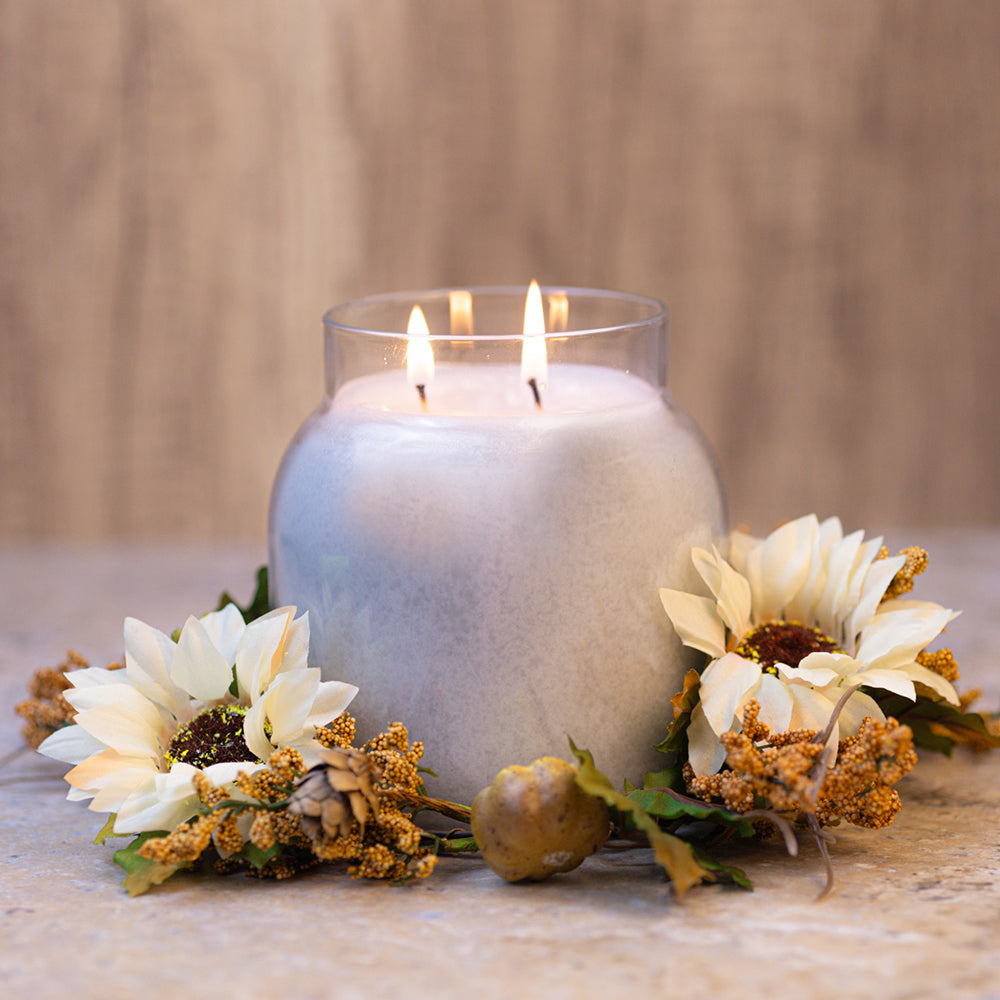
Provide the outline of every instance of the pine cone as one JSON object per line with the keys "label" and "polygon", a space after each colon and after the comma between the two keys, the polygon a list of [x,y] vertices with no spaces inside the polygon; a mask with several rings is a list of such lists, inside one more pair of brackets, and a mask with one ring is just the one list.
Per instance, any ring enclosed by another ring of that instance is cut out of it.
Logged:
{"label": "pine cone", "polygon": [[325,747],[318,751],[324,763],[314,766],[302,778],[290,798],[288,811],[299,816],[302,831],[316,843],[350,835],[354,821],[359,825],[362,836],[369,817],[378,819],[378,794],[375,784],[380,775],[377,768],[366,753],[354,748]]}

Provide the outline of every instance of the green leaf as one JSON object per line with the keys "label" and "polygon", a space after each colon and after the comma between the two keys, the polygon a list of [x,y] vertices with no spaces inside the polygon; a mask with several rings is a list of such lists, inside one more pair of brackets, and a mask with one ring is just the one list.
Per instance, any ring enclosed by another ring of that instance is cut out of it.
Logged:
{"label": "green leaf", "polygon": [[153,831],[140,834],[127,846],[115,852],[113,861],[127,872],[123,885],[130,896],[136,896],[163,882],[183,866],[173,864],[166,864],[149,860],[139,855],[139,849],[147,840],[168,835],[164,831]]}
{"label": "green leaf", "polygon": [[671,879],[679,896],[689,888],[705,879],[712,879],[712,874],[697,861],[690,845],[680,838],[662,831],[655,820],[639,804],[615,788],[606,776],[597,769],[589,751],[578,749],[571,739],[570,746],[580,765],[576,777],[577,784],[587,793],[603,799],[608,805],[629,816],[636,826],[648,837],[657,861],[664,869]]}
{"label": "green leaf", "polygon": [[693,851],[699,863],[713,873],[714,882],[733,884],[749,891],[753,890],[752,882],[743,870],[739,867],[723,865],[709,855],[697,845],[693,845]]}
{"label": "green leaf", "polygon": [[754,835],[754,825],[753,820],[719,806],[689,798],[667,788],[659,787],[648,787],[630,793],[628,798],[637,804],[653,817],[666,822],[680,820],[706,821],[731,827],[741,836],[750,837]]}
{"label": "green leaf", "polygon": [[97,845],[103,845],[108,838],[129,836],[125,834],[115,834],[113,829],[116,818],[116,813],[111,813],[105,823],[95,837],[94,843]]}
{"label": "green leaf", "polygon": [[985,715],[975,712],[963,712],[958,708],[944,701],[922,696],[913,701],[901,696],[885,692],[868,690],[887,716],[891,716],[912,729],[916,746],[950,756],[955,746],[961,744],[979,750],[1000,748],[1000,737],[987,728]]}
{"label": "green leaf", "polygon": [[242,606],[225,590],[220,597],[216,610],[220,610],[230,603],[235,604],[240,611],[244,619],[248,623],[264,615],[270,610],[268,568],[265,564],[257,569],[256,580],[256,588],[252,599],[246,606]]}
{"label": "green leaf", "polygon": [[654,781],[657,787],[670,787],[679,789],[683,787],[682,773],[683,763],[687,759],[688,743],[687,731],[689,726],[692,712],[699,700],[700,676],[696,670],[691,669],[685,677],[682,691],[675,695],[671,700],[674,711],[674,717],[664,738],[655,748],[666,756],[665,768],[653,775],[647,774],[644,784],[649,788]]}
{"label": "green leaf", "polygon": [[243,847],[238,856],[242,859],[246,861],[258,870],[262,868],[271,860],[277,856],[281,849],[281,845],[276,843],[267,849],[261,849],[250,842],[246,842]]}

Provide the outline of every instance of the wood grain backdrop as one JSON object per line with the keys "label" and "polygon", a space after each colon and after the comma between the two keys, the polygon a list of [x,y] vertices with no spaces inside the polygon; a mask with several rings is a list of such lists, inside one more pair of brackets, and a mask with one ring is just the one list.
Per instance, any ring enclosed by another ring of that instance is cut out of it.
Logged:
{"label": "wood grain backdrop", "polygon": [[457,283],[545,282],[621,288],[661,297],[672,309],[671,388],[714,443],[729,487],[733,516],[759,528],[808,510],[840,514],[849,525],[996,522],[1000,514],[1000,337],[1000,4],[960,0],[715,2],[319,0],[0,0],[0,538],[100,538],[123,536],[264,538],[269,485],[287,439],[321,395],[321,312],[362,293]]}

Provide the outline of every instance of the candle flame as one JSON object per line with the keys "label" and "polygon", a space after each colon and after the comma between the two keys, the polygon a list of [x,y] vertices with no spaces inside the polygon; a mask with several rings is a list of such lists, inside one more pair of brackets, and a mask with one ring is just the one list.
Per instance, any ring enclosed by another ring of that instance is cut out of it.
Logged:
{"label": "candle flame", "polygon": [[408,340],[406,353],[407,375],[409,385],[417,388],[423,401],[424,395],[423,390],[434,378],[434,358],[429,336],[429,330],[423,313],[419,306],[414,306],[410,315],[407,330]]}
{"label": "candle flame", "polygon": [[568,325],[568,297],[566,292],[560,291],[551,293],[549,298],[548,327],[551,332],[565,332]]}
{"label": "candle flame", "polygon": [[524,324],[521,371],[523,379],[530,384],[533,380],[536,386],[544,387],[547,376],[547,355],[546,351],[544,315],[540,290],[536,281],[532,281],[527,295]]}
{"label": "candle flame", "polygon": [[472,294],[466,290],[451,290],[449,295],[450,330],[452,338],[461,339],[471,338],[473,331],[473,307]]}

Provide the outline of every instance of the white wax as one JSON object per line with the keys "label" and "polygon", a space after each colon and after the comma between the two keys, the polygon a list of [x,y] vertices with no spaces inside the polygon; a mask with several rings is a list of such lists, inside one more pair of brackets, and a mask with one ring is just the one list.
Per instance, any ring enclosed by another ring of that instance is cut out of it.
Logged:
{"label": "white wax", "polygon": [[658,602],[658,586],[691,586],[690,547],[710,544],[723,530],[724,514],[713,467],[687,420],[666,405],[655,388],[625,373],[597,367],[552,365],[540,413],[516,366],[440,365],[427,389],[427,414],[400,370],[349,382],[310,419],[288,451],[272,500],[272,586],[275,599],[311,611],[311,659],[326,675],[361,687],[353,706],[364,739],[398,718],[427,746],[426,763],[443,776],[430,793],[469,801],[500,767],[550,753],[568,757],[567,734],[593,750],[598,764],[617,784],[658,763],[649,748],[663,736],[687,661]]}

